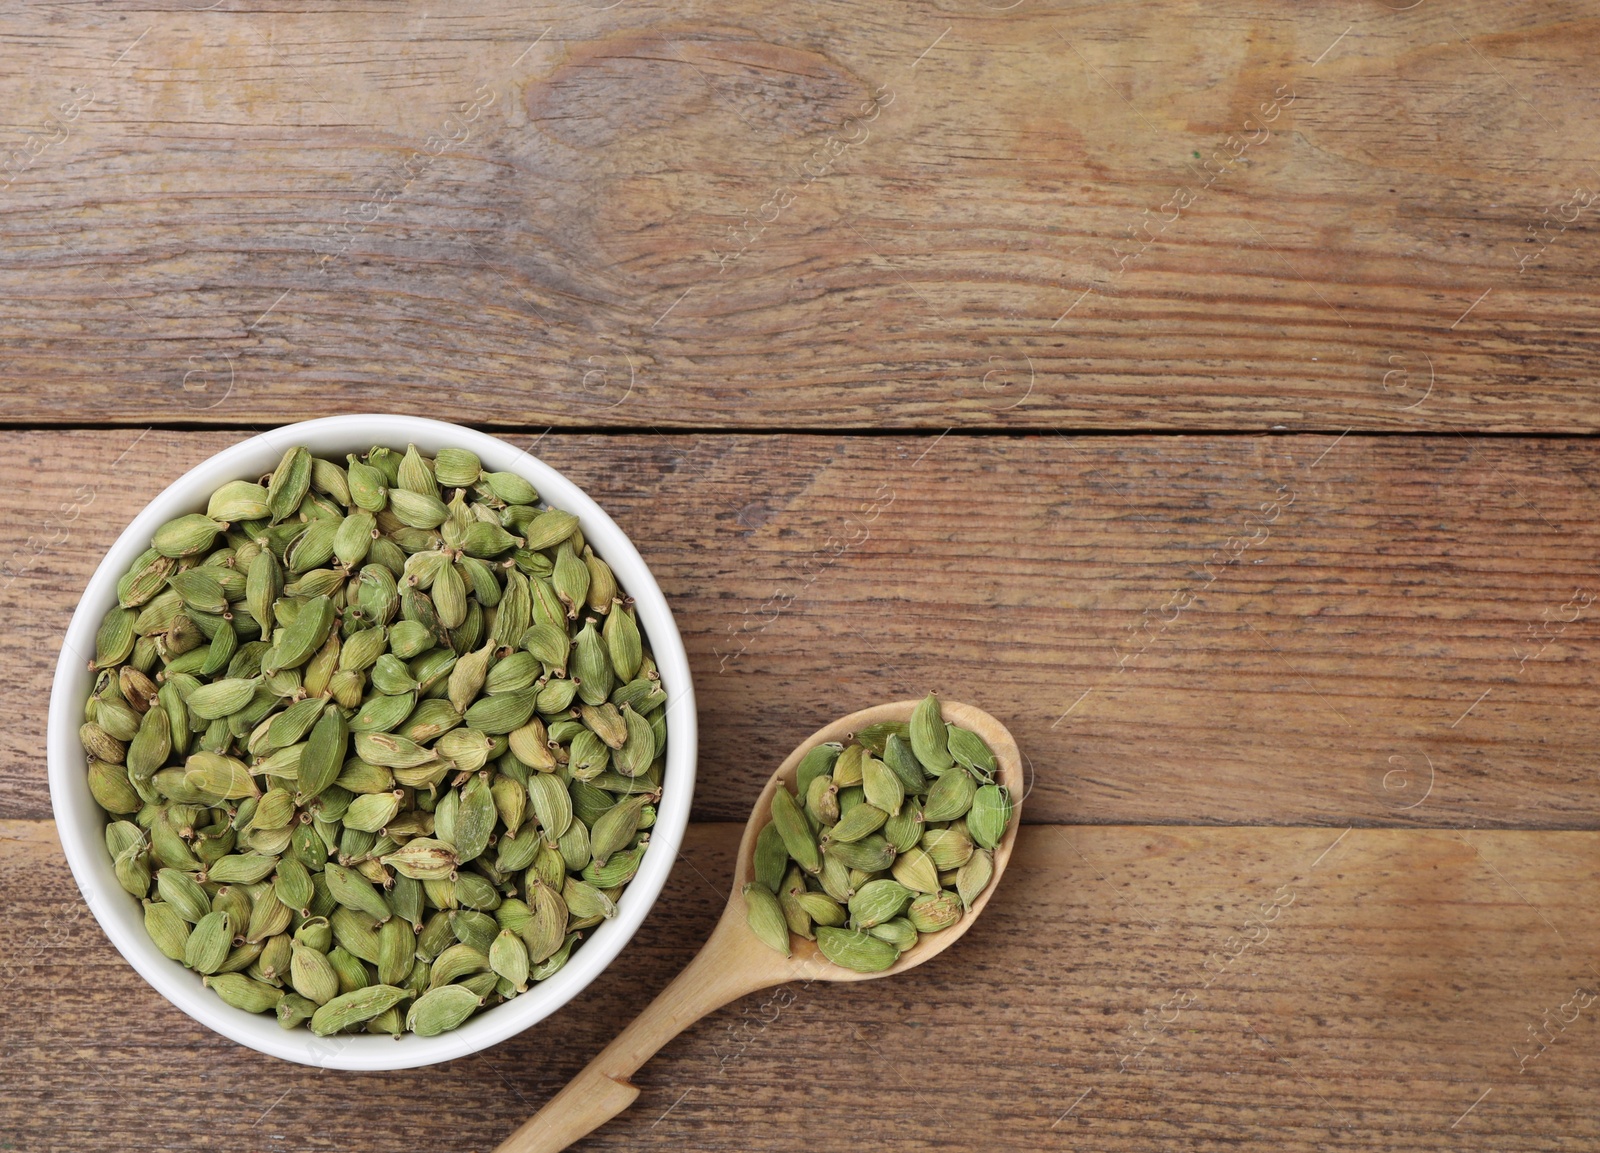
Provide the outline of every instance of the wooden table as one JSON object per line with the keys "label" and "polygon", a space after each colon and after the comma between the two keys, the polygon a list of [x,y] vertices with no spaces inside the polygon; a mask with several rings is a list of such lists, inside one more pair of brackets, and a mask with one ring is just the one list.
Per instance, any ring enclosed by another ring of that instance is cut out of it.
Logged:
{"label": "wooden table", "polygon": [[[737,830],[772,765],[806,732],[857,705],[940,690],[1008,720],[1035,774],[1017,859],[984,921],[937,963],[894,981],[739,1002],[695,1027],[641,1073],[641,1101],[585,1149],[1592,1150],[1600,1138],[1598,690],[1594,682],[1600,342],[1595,6],[1432,1],[1039,6],[1034,0],[700,5],[536,2],[209,5],[10,5],[0,15],[0,414],[7,515],[0,529],[0,910],[0,1150],[485,1150],[537,1108],[684,964],[723,907]],[[620,520],[668,590],[691,653],[704,726],[695,822],[666,894],[616,966],[559,1015],[488,1052],[422,1073],[326,1074],[246,1052],[180,1015],[133,975],[77,900],[50,824],[42,745],[49,678],[69,612],[100,555],[140,506],[194,461],[266,425],[361,409],[425,413],[492,429],[569,473]]]}

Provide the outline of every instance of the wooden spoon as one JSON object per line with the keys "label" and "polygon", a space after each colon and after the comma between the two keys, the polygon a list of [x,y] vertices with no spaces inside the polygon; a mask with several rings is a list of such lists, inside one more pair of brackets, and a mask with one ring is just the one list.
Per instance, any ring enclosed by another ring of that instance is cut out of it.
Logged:
{"label": "wooden spoon", "polygon": [[628,1108],[641,1091],[628,1078],[665,1044],[703,1016],[748,993],[794,980],[857,981],[898,974],[925,962],[955,943],[982,912],[1006,867],[1019,825],[1024,782],[1018,749],[1009,731],[989,714],[971,705],[943,702],[944,719],[981,735],[999,763],[996,781],[1009,787],[1015,808],[1013,819],[993,855],[994,872],[989,887],[974,901],[970,912],[948,929],[924,936],[889,968],[879,973],[859,973],[830,963],[810,940],[793,941],[793,955],[786,958],[758,939],[747,924],[742,889],[753,876],[753,856],[758,833],[770,820],[770,803],[780,781],[793,789],[798,765],[808,751],[822,742],[846,740],[871,723],[909,721],[918,702],[910,699],[849,714],[818,731],[788,756],[764,789],[747,824],[739,850],[730,900],[706,945],[671,984],[624,1031],[542,1109],[498,1147],[495,1153],[557,1153]]}

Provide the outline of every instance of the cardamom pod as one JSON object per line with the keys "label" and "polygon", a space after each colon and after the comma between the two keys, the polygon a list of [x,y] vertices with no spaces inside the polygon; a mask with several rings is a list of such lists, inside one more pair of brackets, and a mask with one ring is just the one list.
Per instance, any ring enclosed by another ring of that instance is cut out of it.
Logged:
{"label": "cardamom pod", "polygon": [[895,946],[862,930],[822,926],[816,930],[817,945],[824,956],[834,963],[858,972],[873,973],[888,969],[898,960],[900,952]]}
{"label": "cardamom pod", "polygon": [[791,955],[789,944],[789,926],[777,897],[771,890],[759,883],[752,882],[745,885],[743,891],[747,920],[752,930],[759,939],[786,957]]}
{"label": "cardamom pod", "polygon": [[319,1007],[311,1018],[310,1025],[311,1031],[320,1036],[330,1035],[364,1022],[393,1007],[408,996],[408,992],[400,988],[380,984],[365,987],[352,992],[341,994]]}

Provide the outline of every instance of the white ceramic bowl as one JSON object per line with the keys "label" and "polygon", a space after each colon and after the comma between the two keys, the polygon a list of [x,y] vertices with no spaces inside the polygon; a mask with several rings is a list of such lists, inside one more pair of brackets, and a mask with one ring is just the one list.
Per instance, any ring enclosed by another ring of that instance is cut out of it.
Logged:
{"label": "white ceramic bowl", "polygon": [[[94,573],[69,626],[53,685],[48,726],[49,781],[56,824],[71,870],[92,912],[118,950],[151,985],[186,1014],[235,1041],[279,1058],[338,1070],[391,1070],[437,1063],[484,1049],[535,1024],[571,1000],[616,957],[640,925],[665,884],[688,822],[696,767],[696,714],[687,656],[663,593],[626,535],[592,499],[553,468],[498,438],[447,423],[397,415],[349,415],[308,421],[259,434],[200,463],[157,496],[122,533]],[[257,477],[271,471],[288,448],[298,444],[335,459],[380,444],[402,449],[410,442],[430,454],[447,445],[471,449],[490,471],[514,471],[533,483],[544,501],[578,515],[582,530],[633,599],[668,694],[668,749],[659,812],[641,868],[619,901],[619,914],[592,931],[557,974],[507,1003],[483,1011],[457,1030],[432,1038],[364,1034],[318,1038],[303,1027],[285,1031],[272,1015],[254,1015],[228,1006],[191,971],[160,953],[145,931],[141,905],[119,885],[103,841],[107,817],[90,796],[78,730],[94,676],[88,666],[100,621],[115,602],[115,583],[147,546],[156,527],[182,514],[204,511],[209,495],[226,481]],[[147,1029],[155,1022],[129,1020],[131,1025]]]}

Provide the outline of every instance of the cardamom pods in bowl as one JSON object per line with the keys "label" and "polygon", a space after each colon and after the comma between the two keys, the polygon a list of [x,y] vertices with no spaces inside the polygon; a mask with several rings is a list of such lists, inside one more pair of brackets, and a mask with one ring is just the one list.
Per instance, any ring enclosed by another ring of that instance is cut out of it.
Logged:
{"label": "cardamom pods in bowl", "polygon": [[686,656],[660,590],[621,529],[561,474],[495,438],[435,421],[379,416],[332,418],[289,427],[231,448],[182,477],[135,520],[95,574],[68,632],[52,698],[49,752],[53,802],[70,864],[96,916],[134,967],[180,1008],[238,1041],[291,1060],[342,1068],[402,1068],[463,1055],[518,1032],[569,1000],[619,952],[661,890],[687,821],[694,775],[695,719]]}

